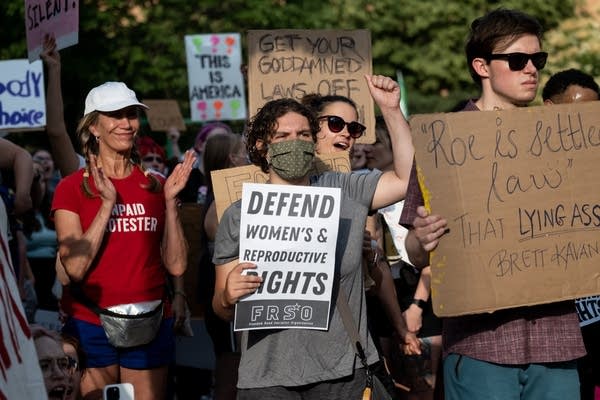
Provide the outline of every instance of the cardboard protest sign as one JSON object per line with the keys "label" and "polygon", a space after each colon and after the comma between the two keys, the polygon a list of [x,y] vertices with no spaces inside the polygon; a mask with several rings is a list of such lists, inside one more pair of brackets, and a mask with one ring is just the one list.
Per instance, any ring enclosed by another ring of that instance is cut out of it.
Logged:
{"label": "cardboard protest sign", "polygon": [[432,212],[446,217],[450,228],[431,258],[432,274],[432,293],[435,313],[441,317],[485,312],[520,306],[546,303],[600,294],[600,281],[592,277],[600,275],[600,187],[597,183],[596,168],[600,146],[600,101],[575,105],[545,106],[502,111],[468,112],[414,116],[410,121],[416,148],[416,157]]}
{"label": "cardboard protest sign", "polygon": [[42,49],[43,38],[45,34],[53,34],[56,40],[58,50],[74,45],[78,43],[79,17],[79,0],[25,0],[25,19],[28,56],[30,62],[38,59]]}
{"label": "cardboard protest sign", "polygon": [[181,131],[186,130],[185,122],[183,118],[178,104],[176,100],[144,100],[144,104],[148,105],[149,109],[145,110],[150,128],[154,131],[168,131],[172,126]]}
{"label": "cardboard protest sign", "polygon": [[39,60],[30,64],[26,59],[0,61],[0,130],[27,129],[44,127],[46,123],[46,108],[43,71],[43,65]]}
{"label": "cardboard protest sign", "polygon": [[235,307],[234,330],[298,328],[328,330],[335,265],[335,252],[338,230],[342,189],[304,186],[244,183],[242,191],[239,252],[239,261],[254,263],[258,268],[247,273],[260,275],[264,282],[255,292],[240,299]]}
{"label": "cardboard protest sign", "polygon": [[367,134],[357,141],[371,144],[375,141],[374,126],[375,126],[374,105],[364,75],[372,73],[371,39],[369,30],[295,30],[248,30],[248,41],[249,63],[248,67],[249,103],[249,114],[253,116],[263,104],[271,100],[282,98],[293,98],[299,100],[306,94],[315,93],[323,95],[342,95],[350,98],[357,104],[360,121],[367,126]]}
{"label": "cardboard protest sign", "polygon": [[202,34],[185,36],[191,118],[194,121],[237,120],[246,118],[246,104],[244,88],[244,80],[241,68],[241,54],[240,35],[236,33],[227,33],[223,34]]}
{"label": "cardboard protest sign", "polygon": [[[219,220],[227,207],[234,202],[241,199],[243,183],[249,182],[260,183],[264,183],[268,181],[268,175],[262,172],[260,168],[254,165],[245,166],[213,171],[211,173],[217,216]],[[314,175],[327,171],[351,172],[351,169],[348,152],[338,152],[322,155],[317,155],[314,161],[312,170],[308,173]]]}

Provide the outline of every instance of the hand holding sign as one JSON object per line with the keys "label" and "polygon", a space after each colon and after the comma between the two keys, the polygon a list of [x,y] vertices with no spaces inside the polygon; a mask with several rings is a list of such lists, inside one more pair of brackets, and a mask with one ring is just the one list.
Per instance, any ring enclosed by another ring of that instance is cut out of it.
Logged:
{"label": "hand holding sign", "polygon": [[45,34],[43,39],[42,48],[42,52],[40,53],[40,57],[46,65],[50,68],[59,68],[61,64],[60,54],[57,49],[57,46],[55,38],[53,34]]}
{"label": "hand holding sign", "polygon": [[256,269],[256,265],[251,263],[242,263],[238,264],[228,273],[225,288],[225,300],[224,298],[226,308],[229,308],[237,303],[241,297],[253,293],[258,289],[262,282],[262,278],[257,275],[255,271],[248,271]]}
{"label": "hand holding sign", "polygon": [[413,223],[415,235],[424,250],[429,252],[436,248],[441,238],[447,231],[447,221],[440,216],[439,215],[431,214],[421,205],[417,210],[418,215],[415,219]]}

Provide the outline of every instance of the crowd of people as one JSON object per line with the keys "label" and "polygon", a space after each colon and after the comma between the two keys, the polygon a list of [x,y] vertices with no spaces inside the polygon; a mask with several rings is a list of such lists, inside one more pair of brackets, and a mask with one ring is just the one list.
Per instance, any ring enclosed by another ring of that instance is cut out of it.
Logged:
{"label": "crowd of people", "polygon": [[[47,70],[47,147],[27,150],[0,138],[0,231],[3,280],[0,295],[11,314],[2,316],[0,328],[11,326],[22,344],[2,354],[28,370],[28,381],[18,383],[14,378],[0,386],[0,398],[101,399],[107,384],[132,383],[136,399],[199,399],[199,393],[182,393],[173,388],[172,372],[177,334],[189,335],[190,306],[200,303],[215,355],[212,396],[216,400],[241,399],[359,399],[373,374],[385,381],[390,398],[411,400],[456,399],[600,399],[600,357],[595,339],[600,322],[581,326],[574,300],[496,311],[492,313],[440,318],[432,312],[430,254],[448,233],[446,217],[426,209],[418,181],[410,125],[400,109],[400,87],[391,77],[365,75],[366,85],[378,109],[374,144],[356,143],[366,132],[354,100],[344,96],[309,94],[300,100],[285,98],[268,101],[247,122],[243,132],[237,134],[226,122],[207,122],[197,134],[192,149],[182,152],[178,144],[181,132],[169,129],[166,149],[141,131],[141,115],[147,107],[124,82],[108,81],[89,90],[76,134],[82,150],[73,147],[63,116],[60,56],[53,37],[45,36],[41,57]],[[239,259],[241,201],[233,202],[218,219],[211,172],[252,163],[268,176],[268,184],[341,189],[340,228],[336,243],[331,305],[328,329],[270,329],[233,331],[235,304],[264,284],[255,264]],[[534,16],[500,7],[472,21],[465,48],[468,68],[481,94],[464,102],[457,111],[509,110],[529,105],[539,93],[540,73],[550,56],[542,50],[543,29]],[[542,90],[544,105],[599,101],[600,91],[592,76],[572,68],[553,75]],[[201,206],[198,258],[189,263],[188,244],[179,210],[184,202]],[[315,156],[348,151],[352,172],[311,173]],[[61,315],[57,331],[35,322],[40,309]],[[198,269],[197,293],[185,292],[184,272],[190,268]],[[348,317],[356,326],[356,341],[348,326]],[[35,352],[39,368],[26,363]],[[20,302],[10,296],[16,287]]]}

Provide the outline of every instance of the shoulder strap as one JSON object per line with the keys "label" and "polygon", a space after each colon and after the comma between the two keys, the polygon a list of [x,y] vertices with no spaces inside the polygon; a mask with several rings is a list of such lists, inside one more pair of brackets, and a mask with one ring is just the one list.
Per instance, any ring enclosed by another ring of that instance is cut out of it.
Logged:
{"label": "shoulder strap", "polygon": [[368,365],[367,360],[354,319],[352,316],[347,299],[340,286],[338,293],[336,304],[345,328],[352,343],[356,353],[359,357],[364,368],[368,370]]}
{"label": "shoulder strap", "polygon": [[162,311],[163,304],[163,300],[152,310],[148,312],[140,314],[133,315],[119,314],[107,309],[101,307],[93,302],[90,298],[86,296],[79,284],[72,282],[69,286],[71,295],[79,302],[84,305],[96,314],[99,315],[106,315],[119,318],[130,319],[136,319],[142,317],[149,317],[154,315]]}

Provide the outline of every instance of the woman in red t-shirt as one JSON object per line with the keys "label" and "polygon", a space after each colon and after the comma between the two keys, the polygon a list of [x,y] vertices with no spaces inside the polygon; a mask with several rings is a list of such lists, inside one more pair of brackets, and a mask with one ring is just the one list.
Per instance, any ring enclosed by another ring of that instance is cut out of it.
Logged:
{"label": "woman in red t-shirt", "polygon": [[193,153],[189,151],[167,180],[144,169],[134,143],[140,126],[139,112],[147,106],[139,102],[134,92],[121,82],[108,82],[91,90],[86,98],[84,115],[78,127],[78,134],[86,160],[85,167],[62,180],[57,187],[52,207],[59,246],[60,259],[66,273],[73,284],[65,288],[61,302],[62,309],[68,317],[62,331],[78,338],[87,357],[86,374],[82,377],[81,390],[84,397],[92,393],[99,393],[105,385],[120,382],[131,382],[139,399],[164,399],[166,394],[167,369],[174,352],[174,339],[169,307],[164,308],[166,314],[154,339],[146,344],[126,348],[113,346],[108,340],[97,314],[84,303],[88,301],[102,308],[117,306],[146,312],[165,298],[165,273],[177,276],[183,274],[187,260],[187,246],[178,216],[176,196],[186,183],[194,161]]}

